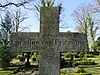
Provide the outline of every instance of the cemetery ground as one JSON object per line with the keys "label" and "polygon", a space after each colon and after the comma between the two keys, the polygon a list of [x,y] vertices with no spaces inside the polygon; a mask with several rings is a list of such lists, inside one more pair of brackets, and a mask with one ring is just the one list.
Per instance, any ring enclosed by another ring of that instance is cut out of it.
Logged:
{"label": "cemetery ground", "polygon": [[[73,58],[74,65],[72,67],[70,63],[71,63],[70,61],[71,57],[70,59],[70,54],[68,53],[62,53],[62,57],[61,60],[65,59],[64,60],[64,61],[60,63],[62,64],[61,67],[62,65],[61,74],[59,75],[100,75],[100,53],[99,55],[85,54],[85,55],[84,57],[80,57],[82,56],[82,53],[78,54],[80,56],[78,57]],[[33,61],[33,60],[32,56],[30,59],[31,67],[29,68],[23,66],[24,63],[25,65],[25,62],[22,62],[20,65],[19,62],[20,62],[19,57],[18,58],[12,59],[10,66],[9,68],[8,66],[6,70],[5,70],[2,68],[0,68],[0,75],[36,75],[36,74],[32,74],[33,69],[34,69],[34,72],[33,73],[36,72],[38,73],[38,63],[37,61]],[[17,73],[13,74],[15,72]],[[19,69],[20,67],[20,71]],[[15,71],[19,71],[17,72]]]}

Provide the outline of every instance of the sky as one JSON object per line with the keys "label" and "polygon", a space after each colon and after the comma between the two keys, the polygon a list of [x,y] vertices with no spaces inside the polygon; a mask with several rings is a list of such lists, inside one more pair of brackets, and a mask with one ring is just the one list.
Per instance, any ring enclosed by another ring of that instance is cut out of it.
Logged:
{"label": "sky", "polygon": [[[77,24],[76,23],[73,18],[71,14],[72,14],[74,10],[78,8],[81,4],[87,4],[91,2],[91,0],[54,0],[56,1],[55,4],[58,5],[59,3],[63,3],[62,4],[63,11],[61,15],[61,21],[62,19],[60,26],[61,27],[64,25],[64,27],[65,28],[60,28],[60,32],[68,32],[66,31],[76,32],[75,28]],[[25,31],[30,32],[38,32],[41,30],[39,29],[40,27],[39,19],[37,18],[37,12],[33,10],[25,10],[24,8],[21,10],[24,10],[20,13],[27,13],[27,15],[25,15],[29,18],[27,19],[20,25],[24,26],[28,26],[29,27],[28,30]],[[16,10],[14,7],[11,6],[11,7],[10,7],[12,11],[15,11],[14,10],[14,8]],[[0,0],[1,3],[5,3],[5,0]],[[14,2],[12,1],[16,1],[15,2],[19,0],[11,0],[10,1]],[[37,0],[34,1],[39,2]],[[38,13],[38,17],[40,16]],[[12,10],[12,7],[13,9],[13,10]]]}
{"label": "sky", "polygon": [[[88,4],[91,0],[59,0],[62,4],[63,10],[64,10],[61,15],[62,15],[61,21],[62,19],[62,24],[59,25],[66,25],[64,27],[66,28],[60,28],[60,32],[68,32],[66,31],[76,32],[75,28],[76,24],[74,20],[73,22],[73,18],[71,14],[72,14],[74,10],[78,8],[78,6],[81,6],[79,5],[86,3],[84,4]],[[28,31],[35,32],[39,32],[40,28],[39,30],[40,27],[39,20],[37,17],[36,13],[33,13],[33,11],[29,11],[31,12],[28,12],[28,18],[25,23],[25,24],[29,25],[30,30]]]}

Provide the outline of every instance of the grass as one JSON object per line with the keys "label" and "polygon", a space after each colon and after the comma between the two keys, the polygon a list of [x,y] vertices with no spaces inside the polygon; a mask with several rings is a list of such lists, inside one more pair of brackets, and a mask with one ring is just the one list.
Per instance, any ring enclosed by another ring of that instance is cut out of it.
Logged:
{"label": "grass", "polygon": [[93,61],[94,59],[97,64],[98,65],[92,65],[88,67],[87,65],[87,68],[84,69],[89,73],[92,73],[92,75],[100,75],[100,58],[97,57],[100,57],[100,56],[95,57],[97,58],[91,58]]}
{"label": "grass", "polygon": [[1,67],[0,69],[0,75],[15,75],[11,73],[13,73],[13,71],[9,70],[3,70]]}
{"label": "grass", "polygon": [[86,68],[85,69],[88,73],[92,73],[92,75],[100,75],[100,66],[96,67]]}
{"label": "grass", "polygon": [[[84,68],[87,73],[94,75],[100,75],[100,55],[98,56],[97,56],[94,58],[87,58],[90,59],[94,60],[97,64],[95,65],[86,65],[86,67]],[[70,74],[66,73],[68,74],[61,73],[61,75],[88,75],[86,74],[82,74],[78,73],[74,74]]]}
{"label": "grass", "polygon": [[63,75],[90,75],[86,73],[75,73],[73,74],[60,74]]}

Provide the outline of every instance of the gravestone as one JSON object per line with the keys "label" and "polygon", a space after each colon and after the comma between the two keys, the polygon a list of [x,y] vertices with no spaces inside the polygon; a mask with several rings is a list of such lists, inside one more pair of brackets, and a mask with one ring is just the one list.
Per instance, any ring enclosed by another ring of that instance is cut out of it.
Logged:
{"label": "gravestone", "polygon": [[59,7],[41,7],[40,16],[40,31],[39,33],[31,32],[15,32],[11,33],[10,44],[10,48],[12,52],[38,52],[39,54],[39,75],[60,75],[60,52],[69,52],[67,51],[76,52],[84,52],[88,51],[88,45],[87,41],[86,37],[87,38],[85,33],[74,33],[68,32],[70,33],[63,32],[59,32]]}

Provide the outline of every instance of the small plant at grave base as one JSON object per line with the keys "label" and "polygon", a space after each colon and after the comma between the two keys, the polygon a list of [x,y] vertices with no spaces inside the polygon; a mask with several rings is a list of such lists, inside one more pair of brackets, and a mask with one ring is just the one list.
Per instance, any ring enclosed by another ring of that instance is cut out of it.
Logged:
{"label": "small plant at grave base", "polygon": [[82,53],[79,53],[80,60],[83,60],[84,58],[85,53],[81,52]]}
{"label": "small plant at grave base", "polygon": [[94,57],[93,54],[85,54],[85,57]]}
{"label": "small plant at grave base", "polygon": [[94,60],[89,59],[85,59],[81,61],[76,63],[76,65],[95,65],[96,64]]}
{"label": "small plant at grave base", "polygon": [[82,61],[85,63],[82,64],[89,65],[94,65],[95,63],[96,62],[90,59],[86,59]]}
{"label": "small plant at grave base", "polygon": [[77,73],[86,73],[86,71],[82,68],[77,67],[75,68]]}

